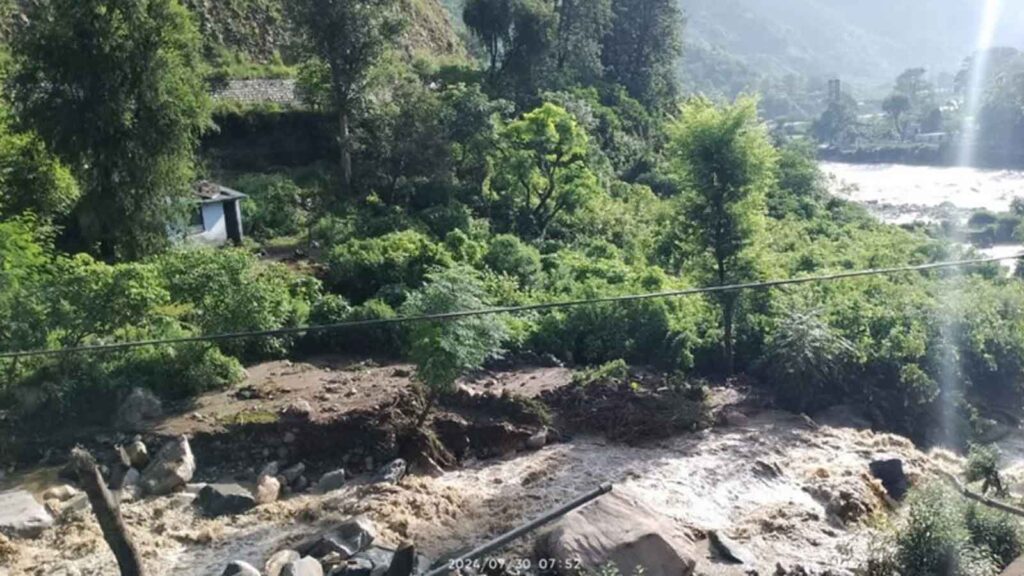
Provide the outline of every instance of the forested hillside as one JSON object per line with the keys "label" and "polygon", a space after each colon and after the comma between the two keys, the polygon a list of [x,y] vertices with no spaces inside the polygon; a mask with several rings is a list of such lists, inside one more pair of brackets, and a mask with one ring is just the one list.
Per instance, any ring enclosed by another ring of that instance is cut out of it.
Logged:
{"label": "forested hillside", "polygon": [[[965,56],[972,53],[979,24],[978,3],[961,0],[946,0],[923,2],[876,0],[851,2],[846,0],[679,0],[687,18],[683,74],[690,88],[706,92],[733,95],[741,84],[754,85],[758,77],[782,78],[793,73],[807,78],[840,77],[868,91],[878,90],[904,69],[921,66],[933,72],[955,72]],[[1007,2],[1000,23],[999,42],[1018,46],[1024,39],[1024,27],[1018,3]]]}

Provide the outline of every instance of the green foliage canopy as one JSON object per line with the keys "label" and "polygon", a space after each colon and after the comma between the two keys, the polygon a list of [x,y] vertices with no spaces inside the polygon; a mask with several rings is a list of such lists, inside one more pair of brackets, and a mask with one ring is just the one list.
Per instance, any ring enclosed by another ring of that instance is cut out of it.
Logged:
{"label": "green foliage canopy", "polygon": [[200,136],[209,124],[209,103],[203,79],[199,36],[186,10],[175,0],[44,0],[34,5],[33,16],[12,41],[16,70],[10,82],[18,120],[37,133],[49,148],[72,170],[82,188],[82,199],[76,208],[74,224],[84,246],[105,258],[134,258],[158,251],[168,245],[168,228],[184,210],[194,176],[194,152]]}

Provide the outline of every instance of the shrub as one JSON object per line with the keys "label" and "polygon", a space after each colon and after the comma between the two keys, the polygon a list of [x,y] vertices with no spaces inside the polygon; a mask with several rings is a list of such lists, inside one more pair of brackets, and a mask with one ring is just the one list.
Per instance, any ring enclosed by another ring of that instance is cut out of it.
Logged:
{"label": "shrub", "polygon": [[400,285],[415,289],[421,285],[428,271],[435,267],[446,267],[452,265],[451,257],[444,247],[431,241],[428,237],[418,232],[408,230],[370,239],[354,239],[334,248],[328,256],[328,275],[332,288],[355,302],[362,302],[374,296],[381,288],[391,285]]}
{"label": "shrub", "polygon": [[[501,353],[501,346],[509,334],[500,316],[481,315],[440,322],[417,322],[409,326],[409,343],[408,356],[417,365],[417,379],[426,386],[432,398],[451,390],[459,377],[482,366],[484,361]],[[461,267],[436,272],[429,275],[427,283],[419,290],[411,294],[402,311],[405,316],[437,314],[486,308],[487,304],[483,286],[472,269]]]}
{"label": "shrub", "polygon": [[962,576],[992,576],[996,571],[995,563],[985,550],[980,550],[972,544],[972,535],[966,525],[962,500],[947,487],[936,484],[923,488],[912,495],[909,502],[906,524],[898,533],[896,539],[897,551],[895,557],[902,576],[933,576],[937,575]]}
{"label": "shrub", "polygon": [[1002,568],[1010,564],[1024,552],[1024,536],[1022,532],[1020,522],[1013,516],[987,508],[977,503],[972,502],[967,507],[965,515],[965,524],[971,536],[972,544],[996,560],[997,564]]}
{"label": "shrub", "polygon": [[511,235],[500,235],[493,238],[490,243],[484,259],[485,264],[493,271],[511,276],[518,279],[521,287],[528,287],[534,283],[541,271],[541,256],[539,251],[535,248],[526,244],[516,237]]}
{"label": "shrub", "polygon": [[254,174],[243,176],[233,183],[236,188],[250,197],[241,204],[244,215],[243,221],[247,234],[258,240],[266,240],[278,237],[295,235],[301,231],[305,220],[305,213],[301,210],[303,190],[288,178],[280,175],[266,175]]}
{"label": "shrub", "polygon": [[842,393],[839,387],[843,385],[844,371],[856,352],[851,344],[818,318],[811,314],[791,312],[779,324],[769,339],[765,355],[760,362],[760,370],[774,389],[783,405],[798,412],[804,412],[819,407],[833,397]]}
{"label": "shrub", "polygon": [[987,494],[990,490],[994,489],[997,495],[1003,495],[1004,491],[999,469],[999,450],[993,446],[972,446],[970,450],[964,473],[967,482],[983,482],[982,493]]}
{"label": "shrub", "polygon": [[[353,310],[349,303],[342,296],[331,294],[325,294],[315,301],[310,312],[309,321],[311,325],[321,326],[342,323],[349,320]],[[345,345],[346,337],[341,331],[321,331],[307,334],[304,338],[301,347],[309,351],[332,351],[340,349]]]}
{"label": "shrub", "polygon": [[[387,356],[397,356],[402,352],[403,342],[401,328],[396,324],[385,324],[385,325],[351,328],[342,332],[338,332],[336,337],[345,349],[363,353]],[[348,320],[352,322],[391,319],[397,316],[395,310],[383,301],[374,299],[354,308]]]}
{"label": "shrub", "polygon": [[[307,322],[312,299],[319,288],[306,277],[301,277],[282,265],[262,262],[251,254],[241,250],[188,249],[172,252],[155,260],[175,303],[186,307],[183,318],[197,327],[205,334],[266,330],[301,325]],[[224,341],[220,346],[227,353],[247,358],[277,357],[287,352],[294,341],[293,336]]]}

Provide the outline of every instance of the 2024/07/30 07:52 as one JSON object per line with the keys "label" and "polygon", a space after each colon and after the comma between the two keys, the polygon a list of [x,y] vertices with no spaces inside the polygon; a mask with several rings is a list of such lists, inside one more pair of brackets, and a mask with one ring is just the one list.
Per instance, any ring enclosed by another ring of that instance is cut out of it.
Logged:
{"label": "2024/07/30 07:52", "polygon": [[500,558],[486,558],[484,559],[453,559],[448,562],[448,569],[455,571],[467,568],[477,571],[488,570],[500,570],[509,569],[515,571],[522,571],[537,570],[541,572],[556,571],[575,571],[581,569],[581,562],[577,559],[560,560],[551,558],[542,558],[534,560],[529,558],[514,558],[510,559]]}

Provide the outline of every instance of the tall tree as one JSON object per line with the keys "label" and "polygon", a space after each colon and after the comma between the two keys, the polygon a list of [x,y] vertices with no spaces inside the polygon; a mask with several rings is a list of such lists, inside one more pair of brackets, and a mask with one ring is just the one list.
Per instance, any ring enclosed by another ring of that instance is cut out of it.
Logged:
{"label": "tall tree", "polygon": [[[756,274],[755,246],[764,229],[766,192],[773,186],[776,178],[777,157],[766,130],[758,120],[756,99],[740,98],[734,105],[718,108],[705,99],[696,99],[684,106],[678,119],[670,126],[671,150],[674,173],[689,190],[682,203],[682,223],[686,249],[691,250],[696,262],[716,285],[727,285],[750,281]],[[717,295],[722,314],[724,372],[733,373],[734,319],[739,295],[734,291]]]}
{"label": "tall tree", "polygon": [[897,77],[894,92],[907,96],[911,109],[918,110],[932,103],[934,96],[934,87],[926,78],[927,71],[923,68],[912,68],[906,70]]}
{"label": "tall tree", "polygon": [[557,15],[548,0],[516,0],[513,16],[513,23],[509,47],[506,53],[502,71],[505,80],[520,102],[530,102],[547,83],[550,70],[550,54],[554,44],[557,27]]}
{"label": "tall tree", "polygon": [[330,99],[338,119],[340,155],[341,197],[351,193],[352,181],[352,144],[351,131],[352,117],[361,99],[365,97],[372,67],[381,59],[395,35],[401,31],[404,23],[399,11],[397,0],[286,0],[287,11],[308,52],[326,65],[330,72]]}
{"label": "tall tree", "polygon": [[630,94],[648,106],[659,106],[675,93],[676,66],[681,54],[681,36],[683,21],[676,0],[613,0],[612,7],[614,19],[611,30],[605,39],[602,58],[608,79],[626,87]]}
{"label": "tall tree", "polygon": [[894,93],[887,97],[882,104],[882,109],[892,120],[894,129],[900,140],[905,139],[907,124],[907,116],[912,109],[911,99],[906,95],[902,93]]}
{"label": "tall tree", "polygon": [[529,237],[543,237],[551,224],[560,214],[574,211],[584,204],[598,189],[598,180],[587,164],[589,145],[587,134],[566,110],[548,103],[506,126],[502,132],[492,162],[493,170],[487,185],[490,190],[498,194],[499,202],[508,208],[521,235]]}
{"label": "tall tree", "polygon": [[503,53],[511,38],[511,30],[513,19],[513,0],[467,0],[463,13],[463,20],[467,27],[482,43],[488,55],[489,65],[489,72],[492,78],[497,74]]}
{"label": "tall tree", "polygon": [[161,249],[168,243],[168,225],[188,200],[194,173],[194,152],[200,136],[209,124],[209,103],[203,79],[199,36],[186,10],[175,0],[41,0],[33,5],[26,25],[14,36],[13,47],[16,69],[12,79],[12,99],[19,117],[74,171],[84,194],[75,211],[75,226],[86,247],[108,259],[138,257]]}
{"label": "tall tree", "polygon": [[603,70],[601,55],[603,41],[611,26],[612,20],[611,0],[556,0],[556,10],[558,22],[554,51],[554,67],[559,76],[568,76],[567,81],[591,84],[601,77]]}

